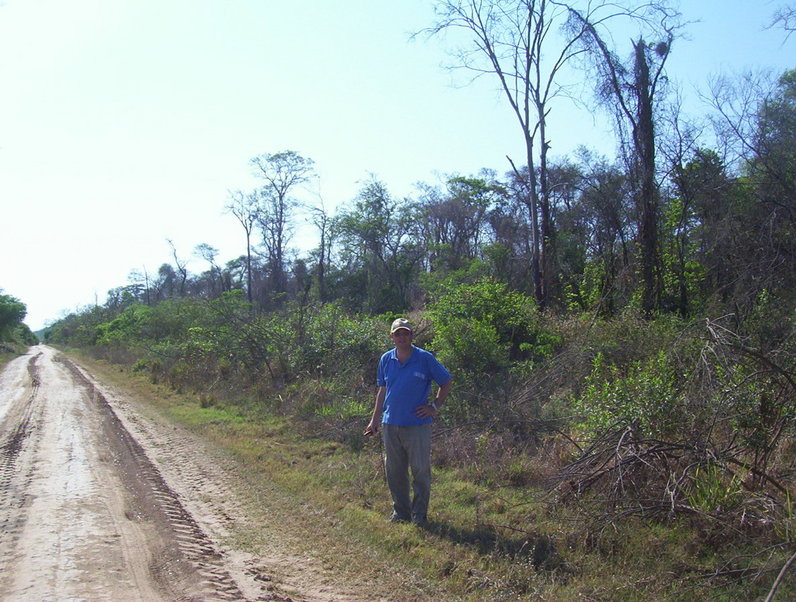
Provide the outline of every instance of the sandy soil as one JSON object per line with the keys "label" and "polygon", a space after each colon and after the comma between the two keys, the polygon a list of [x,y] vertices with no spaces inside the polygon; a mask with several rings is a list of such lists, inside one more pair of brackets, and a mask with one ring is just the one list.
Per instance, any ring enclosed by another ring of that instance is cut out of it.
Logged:
{"label": "sandy soil", "polygon": [[0,375],[0,600],[352,600],[360,597],[330,581],[312,558],[296,558],[278,549],[257,557],[236,549],[231,533],[256,528],[244,502],[236,496],[235,469],[209,451],[192,434],[139,412],[131,401],[115,393],[50,347],[38,346],[10,363]]}

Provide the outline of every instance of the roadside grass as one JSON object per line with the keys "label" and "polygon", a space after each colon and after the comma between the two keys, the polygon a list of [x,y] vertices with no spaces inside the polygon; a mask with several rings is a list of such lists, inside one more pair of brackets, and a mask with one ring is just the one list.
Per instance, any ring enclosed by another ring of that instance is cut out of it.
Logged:
{"label": "roadside grass", "polygon": [[[278,512],[262,519],[276,524],[295,553],[312,554],[345,579],[373,584],[373,599],[420,600],[748,600],[764,598],[776,574],[747,572],[759,550],[728,549],[708,537],[708,529],[700,530],[681,522],[657,523],[631,518],[616,523],[601,523],[574,502],[564,503],[528,474],[534,467],[514,457],[505,467],[483,463],[467,468],[435,465],[430,521],[424,528],[386,523],[391,509],[383,475],[380,441],[351,438],[337,442],[322,436],[323,421],[286,419],[269,413],[263,406],[240,407],[208,404],[206,397],[177,393],[163,385],[152,384],[145,376],[80,355],[82,361],[104,379],[234,456],[256,502]],[[275,543],[264,533],[237,533],[237,541],[253,553]],[[348,401],[334,411],[349,416],[358,408]],[[782,588],[778,599],[786,599],[793,589]],[[446,439],[435,439],[435,446],[445,446]]]}
{"label": "roadside grass", "polygon": [[8,352],[0,351],[0,371],[13,359],[18,355]]}
{"label": "roadside grass", "polygon": [[24,354],[27,348],[25,346],[14,343],[0,342],[0,370],[4,368],[10,361]]}

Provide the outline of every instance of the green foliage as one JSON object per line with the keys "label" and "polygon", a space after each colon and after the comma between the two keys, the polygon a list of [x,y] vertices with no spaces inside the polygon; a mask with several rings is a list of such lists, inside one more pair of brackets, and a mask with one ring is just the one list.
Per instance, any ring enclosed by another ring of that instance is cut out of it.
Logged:
{"label": "green foliage", "polygon": [[454,420],[487,419],[503,414],[507,407],[502,401],[515,385],[514,371],[520,376],[549,357],[561,343],[560,337],[546,330],[544,319],[535,308],[534,301],[522,293],[509,289],[507,285],[483,278],[474,282],[453,286],[429,307],[428,314],[433,323],[433,337],[427,345],[454,375],[454,385],[456,392],[446,414]]}
{"label": "green foliage", "polygon": [[96,330],[96,341],[97,345],[122,344],[132,344],[144,338],[144,331],[152,315],[152,308],[136,304],[128,307],[118,316],[110,321],[99,325]]}
{"label": "green foliage", "polygon": [[661,255],[663,267],[663,307],[669,310],[678,312],[683,316],[690,315],[702,306],[701,292],[704,284],[705,269],[697,259],[689,259],[698,257],[694,245],[694,235],[691,231],[695,222],[691,211],[679,197],[671,200],[664,209],[663,231],[662,236],[664,243]]}
{"label": "green foliage", "polygon": [[603,353],[598,353],[594,360],[591,374],[587,377],[585,389],[575,402],[575,408],[582,418],[585,431],[595,434],[619,426],[632,426],[645,436],[664,437],[682,425],[682,403],[677,376],[673,363],[664,350],[648,359],[632,362],[626,370],[608,362]]}
{"label": "green foliage", "polygon": [[457,372],[469,375],[492,375],[504,371],[515,361],[534,361],[549,356],[560,341],[557,337],[544,331],[540,315],[536,311],[534,301],[522,293],[510,290],[507,285],[488,279],[483,279],[471,284],[462,284],[451,288],[429,307],[429,314],[434,324],[435,336],[431,346],[441,361]]}
{"label": "green foliage", "polygon": [[[465,284],[469,284],[489,278],[490,269],[486,263],[479,259],[461,260],[462,266],[456,269],[440,270],[433,270],[420,275],[419,282],[421,286],[431,298],[441,298],[449,291]],[[499,249],[495,249],[495,253],[499,253]]]}
{"label": "green foliage", "polygon": [[293,322],[295,333],[294,350],[292,362],[296,371],[320,374],[336,374],[347,369],[346,365],[351,363],[355,365],[370,364],[383,350],[384,327],[380,319],[351,315],[345,312],[339,304],[328,304],[304,309],[293,307],[292,318],[285,316]]}
{"label": "green foliage", "polygon": [[372,408],[372,404],[369,399],[367,402],[360,399],[347,398],[334,401],[318,408],[314,411],[318,416],[331,417],[343,420],[349,420],[353,418],[358,418],[367,415]]}
{"label": "green foliage", "polygon": [[38,337],[30,329],[26,324],[22,323],[17,326],[17,327],[13,335],[13,339],[23,344],[28,346],[36,344],[39,342]]}
{"label": "green foliage", "polygon": [[572,312],[585,311],[595,311],[601,314],[612,314],[615,306],[612,299],[610,290],[606,290],[607,276],[604,263],[600,261],[587,261],[583,268],[583,272],[579,277],[578,281],[568,284],[565,289],[565,296],[567,309]]}
{"label": "green foliage", "polygon": [[340,254],[343,264],[336,273],[337,287],[341,299],[351,310],[374,314],[391,311],[399,312],[410,305],[410,286],[417,276],[417,269],[423,256],[423,250],[415,235],[417,221],[414,207],[407,203],[402,204],[392,197],[383,183],[373,179],[362,187],[356,200],[348,207],[343,209],[335,222],[334,233],[341,247]]}
{"label": "green foliage", "polygon": [[22,323],[27,313],[27,309],[26,305],[16,298],[9,295],[0,294],[0,342],[14,340],[18,328]]}

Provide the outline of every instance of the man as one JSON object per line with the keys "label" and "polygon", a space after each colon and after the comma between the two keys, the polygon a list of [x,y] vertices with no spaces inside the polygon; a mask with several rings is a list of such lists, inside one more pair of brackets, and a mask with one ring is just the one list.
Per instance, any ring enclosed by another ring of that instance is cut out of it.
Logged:
{"label": "man", "polygon": [[[392,522],[411,521],[416,524],[425,524],[430,495],[431,477],[430,453],[431,449],[431,425],[451,387],[451,376],[447,369],[429,352],[413,345],[413,331],[410,321],[400,317],[392,323],[390,335],[395,348],[381,355],[377,371],[377,393],[372,417],[365,431],[366,436],[376,435],[381,427],[385,451],[385,466],[387,481],[393,503]],[[437,383],[438,388],[434,401],[429,404],[429,395],[433,381]],[[413,497],[410,503],[409,472],[411,468]]]}

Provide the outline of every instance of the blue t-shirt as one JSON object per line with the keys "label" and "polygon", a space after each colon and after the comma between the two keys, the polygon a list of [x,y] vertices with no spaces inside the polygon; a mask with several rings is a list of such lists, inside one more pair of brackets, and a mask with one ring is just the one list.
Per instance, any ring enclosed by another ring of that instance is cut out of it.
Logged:
{"label": "blue t-shirt", "polygon": [[418,418],[414,412],[417,407],[428,403],[432,380],[441,386],[451,379],[450,373],[431,353],[418,347],[412,346],[412,356],[402,365],[397,358],[395,348],[383,354],[379,362],[377,372],[377,385],[386,387],[382,423],[400,426],[412,426],[430,423],[434,418]]}

